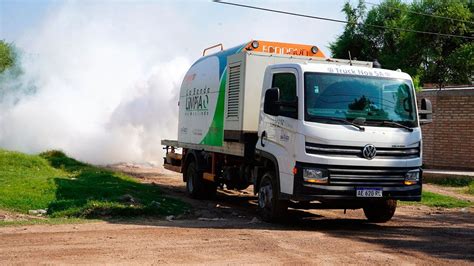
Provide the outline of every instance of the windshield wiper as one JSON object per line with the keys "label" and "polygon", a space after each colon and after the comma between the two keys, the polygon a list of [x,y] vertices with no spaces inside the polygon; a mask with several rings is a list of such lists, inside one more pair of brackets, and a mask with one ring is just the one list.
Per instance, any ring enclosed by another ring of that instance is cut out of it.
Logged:
{"label": "windshield wiper", "polygon": [[343,124],[351,125],[357,128],[361,131],[365,131],[365,129],[364,127],[352,122],[345,119],[340,118],[328,117],[320,117],[318,118],[325,119],[330,121],[334,121],[339,122]]}
{"label": "windshield wiper", "polygon": [[406,129],[407,130],[410,132],[413,132],[414,131],[413,128],[411,128],[407,126],[397,122],[390,120],[384,120],[383,122],[382,120],[382,125],[386,125],[393,126]]}

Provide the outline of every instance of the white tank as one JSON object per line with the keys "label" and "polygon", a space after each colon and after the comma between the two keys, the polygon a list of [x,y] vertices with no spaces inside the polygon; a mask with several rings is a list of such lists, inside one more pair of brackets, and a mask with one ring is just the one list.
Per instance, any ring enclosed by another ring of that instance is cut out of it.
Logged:
{"label": "white tank", "polygon": [[221,51],[211,55],[202,57],[193,64],[186,74],[181,85],[179,103],[178,142],[183,143],[200,144],[210,146],[224,146],[225,133],[233,133],[234,141],[238,141],[238,135],[242,132],[257,132],[261,92],[265,68],[270,64],[299,61],[303,62],[316,57],[325,58],[316,46],[259,41],[251,41],[233,48]]}

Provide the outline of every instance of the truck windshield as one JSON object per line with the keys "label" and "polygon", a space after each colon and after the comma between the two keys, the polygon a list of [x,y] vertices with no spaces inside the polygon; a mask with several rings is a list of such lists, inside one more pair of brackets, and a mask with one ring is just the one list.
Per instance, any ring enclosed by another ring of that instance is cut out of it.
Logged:
{"label": "truck windshield", "polygon": [[333,123],[330,118],[338,118],[359,123],[374,124],[381,126],[389,125],[383,121],[395,122],[406,126],[413,127],[417,125],[414,97],[411,81],[402,79],[384,78],[365,76],[346,75],[308,72],[305,76],[305,120],[309,121],[327,123]]}

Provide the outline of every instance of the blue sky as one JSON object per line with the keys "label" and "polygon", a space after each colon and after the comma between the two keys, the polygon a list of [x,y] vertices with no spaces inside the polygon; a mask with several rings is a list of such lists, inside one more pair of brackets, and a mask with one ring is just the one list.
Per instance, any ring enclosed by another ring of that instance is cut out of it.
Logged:
{"label": "blue sky", "polygon": [[[288,39],[276,39],[286,35],[261,32],[255,32],[239,42],[246,42],[248,37],[257,38],[261,36],[265,38],[271,38],[275,41],[317,43],[326,53],[330,50],[326,47],[336,36],[342,32],[344,25],[336,23],[320,21],[277,14],[268,14],[264,12],[239,8],[213,3],[209,0],[205,1],[196,0],[192,1],[100,1],[66,1],[44,0],[0,0],[0,39],[16,42],[20,41],[28,31],[30,32],[65,5],[72,3],[78,6],[106,6],[105,10],[113,10],[117,7],[124,7],[138,5],[147,5],[151,7],[168,7],[181,10],[183,16],[189,18],[204,31],[210,25],[217,25],[219,29],[208,43],[219,42],[223,34],[232,35],[232,28],[225,29],[229,23],[241,23],[242,28],[248,27],[254,28],[255,23],[264,24],[270,24],[276,21],[287,21],[293,25],[308,29],[307,33],[300,36],[288,36]],[[344,19],[341,9],[346,0],[288,1],[250,1],[234,0],[236,2],[303,13],[340,19]],[[380,0],[373,0],[377,4]],[[352,4],[357,1],[351,0]],[[232,41],[237,40],[231,37]],[[228,39],[227,35],[224,39]]]}

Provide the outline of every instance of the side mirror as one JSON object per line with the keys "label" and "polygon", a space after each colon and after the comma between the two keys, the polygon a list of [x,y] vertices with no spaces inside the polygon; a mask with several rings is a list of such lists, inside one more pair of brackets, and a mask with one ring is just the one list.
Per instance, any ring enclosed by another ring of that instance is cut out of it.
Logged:
{"label": "side mirror", "polygon": [[271,88],[267,90],[266,89],[264,100],[264,113],[274,116],[278,116],[279,115],[280,107],[279,102],[280,96],[280,92],[279,88]]}
{"label": "side mirror", "polygon": [[432,104],[430,100],[425,98],[424,97],[421,101],[421,108],[418,113],[419,113],[419,120],[421,125],[432,123]]}

